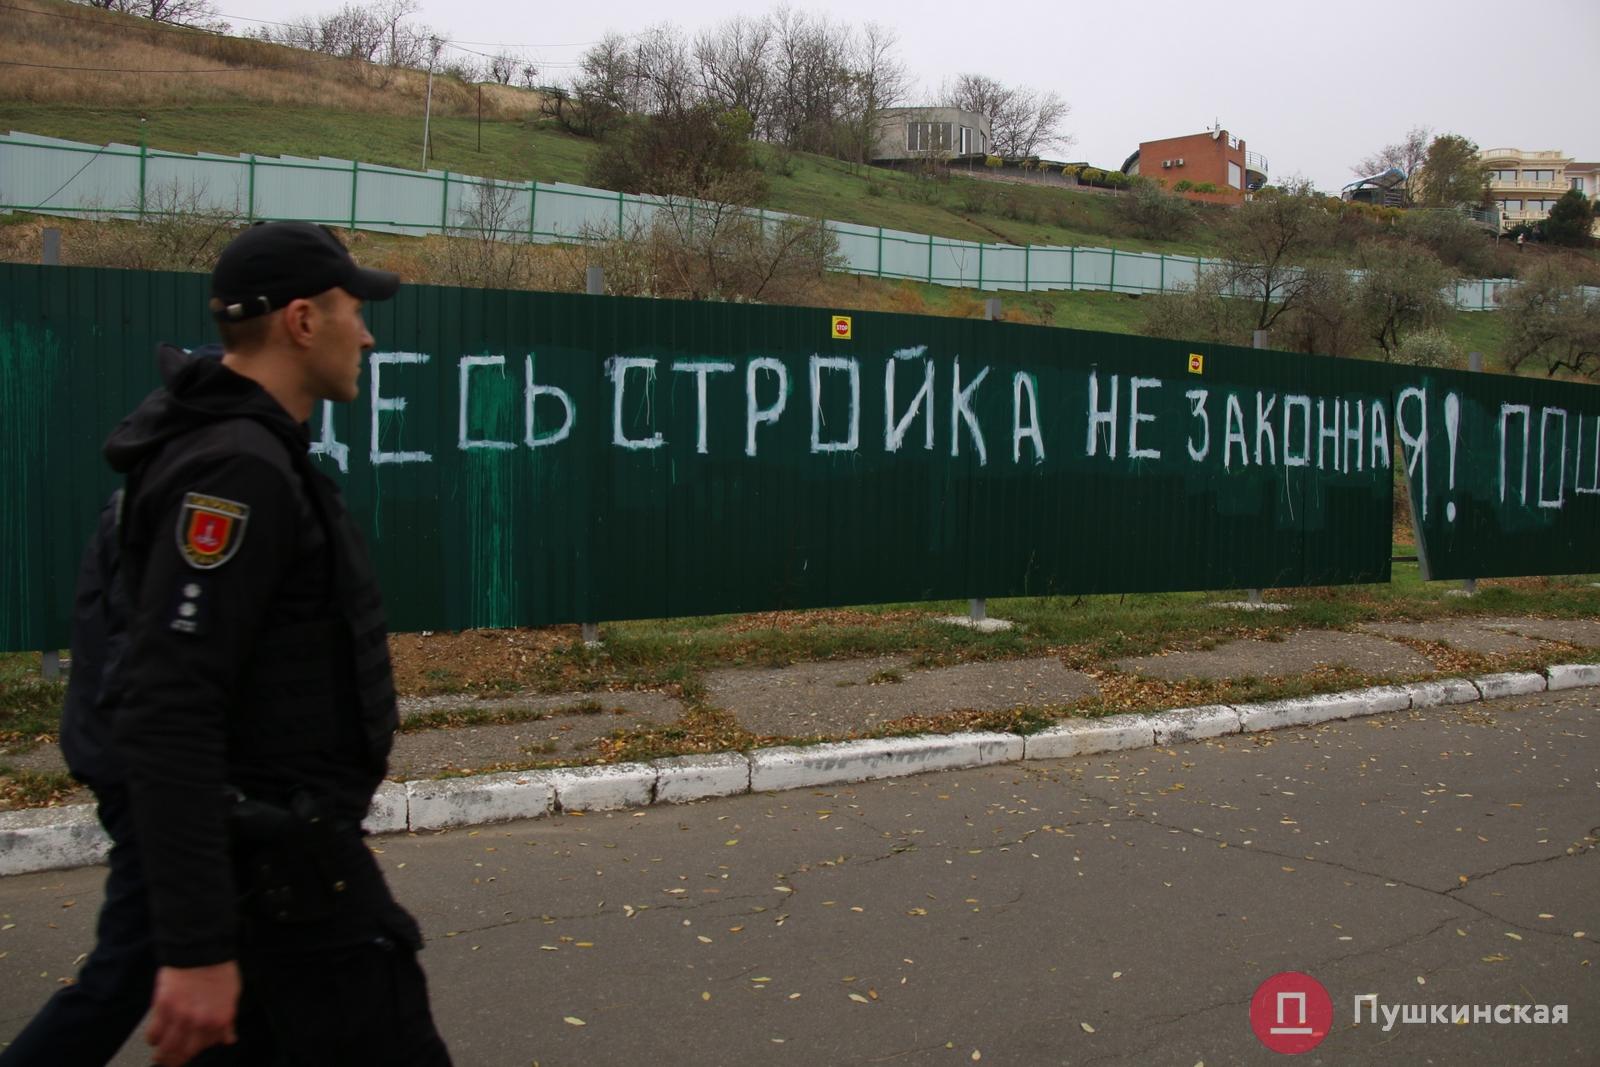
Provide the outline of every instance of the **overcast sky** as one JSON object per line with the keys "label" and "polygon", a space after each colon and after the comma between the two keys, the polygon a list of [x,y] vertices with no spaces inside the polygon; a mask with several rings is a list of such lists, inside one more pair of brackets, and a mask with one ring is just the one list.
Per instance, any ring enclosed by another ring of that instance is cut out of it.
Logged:
{"label": "overcast sky", "polygon": [[[1065,126],[1075,142],[1052,155],[1117,168],[1141,141],[1198,132],[1218,122],[1268,159],[1274,182],[1299,174],[1329,192],[1351,180],[1355,163],[1416,125],[1463,134],[1484,148],[1557,149],[1578,160],[1600,161],[1600,0],[1552,0],[1523,4],[1470,0],[1381,0],[1377,3],[1280,1],[1259,5],[1232,5],[1193,0],[1110,0],[1100,3],[1030,0],[960,4],[942,0],[884,3],[813,0],[792,7],[858,27],[869,19],[893,30],[920,102],[933,102],[942,79],[964,71],[1059,93],[1073,108]],[[466,47],[485,52],[508,46],[542,67],[544,80],[562,81],[586,46],[609,30],[631,33],[665,20],[691,34],[736,14],[758,14],[772,8],[736,0],[616,0],[606,3],[539,5],[513,0],[423,0],[418,18]],[[218,7],[239,31],[266,20],[336,11],[346,0],[218,0]]]}

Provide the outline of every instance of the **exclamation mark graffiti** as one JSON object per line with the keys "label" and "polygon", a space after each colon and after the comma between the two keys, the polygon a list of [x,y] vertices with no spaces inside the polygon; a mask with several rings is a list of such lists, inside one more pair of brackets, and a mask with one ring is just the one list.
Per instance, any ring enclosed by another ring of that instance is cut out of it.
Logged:
{"label": "exclamation mark graffiti", "polygon": [[[1449,445],[1449,479],[1448,488],[1453,493],[1456,481],[1456,460],[1460,411],[1460,402],[1456,393],[1447,393],[1445,400],[1444,416]],[[1447,521],[1454,522],[1456,517],[1456,504],[1451,499],[1446,506]]]}

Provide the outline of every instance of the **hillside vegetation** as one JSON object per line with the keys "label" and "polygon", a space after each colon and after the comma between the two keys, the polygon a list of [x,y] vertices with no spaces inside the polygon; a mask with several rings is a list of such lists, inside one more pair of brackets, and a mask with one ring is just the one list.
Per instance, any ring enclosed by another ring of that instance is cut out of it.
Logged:
{"label": "hillside vegetation", "polygon": [[[160,150],[340,157],[411,168],[420,166],[426,74],[320,55],[266,42],[168,26],[58,0],[8,0],[0,57],[0,127],[96,143],[145,143]],[[1230,209],[1201,204],[1180,239],[1154,240],[1116,209],[1116,194],[1064,187],[984,181],[957,173],[934,177],[864,166],[760,144],[755,149],[765,177],[765,207],[803,215],[978,241],[1091,245],[1215,257]],[[584,183],[598,142],[565,132],[541,116],[539,91],[500,85],[469,85],[449,76],[436,76],[433,83],[431,167],[504,179]],[[975,294],[927,286],[831,276],[801,291],[762,297],[783,302],[961,315],[982,313]],[[1007,319],[1124,332],[1145,331],[1151,299],[1088,293],[1006,294]],[[361,235],[364,254],[399,267],[418,280],[441,280],[442,239],[414,240]],[[1461,349],[1486,351],[1494,367],[1504,331],[1494,314],[1452,313],[1440,324]],[[531,283],[558,289],[581,285],[570,262],[544,254]],[[117,241],[69,226],[69,259],[102,258]],[[26,220],[0,234],[0,256],[27,259],[37,246]],[[1496,252],[1479,268],[1485,273],[1509,273],[1518,263]]]}

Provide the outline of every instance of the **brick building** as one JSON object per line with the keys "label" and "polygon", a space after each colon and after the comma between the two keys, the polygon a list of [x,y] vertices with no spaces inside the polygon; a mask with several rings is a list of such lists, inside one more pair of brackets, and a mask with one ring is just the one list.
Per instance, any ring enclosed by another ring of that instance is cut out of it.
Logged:
{"label": "brick building", "polygon": [[1184,180],[1195,186],[1209,183],[1219,191],[1212,196],[1195,195],[1197,199],[1222,199],[1228,202],[1241,202],[1246,192],[1259,188],[1266,183],[1268,176],[1267,160],[1257,153],[1249,152],[1243,140],[1219,128],[1184,136],[1141,142],[1139,149],[1123,168],[1129,175],[1140,175],[1163,184],[1170,190]]}

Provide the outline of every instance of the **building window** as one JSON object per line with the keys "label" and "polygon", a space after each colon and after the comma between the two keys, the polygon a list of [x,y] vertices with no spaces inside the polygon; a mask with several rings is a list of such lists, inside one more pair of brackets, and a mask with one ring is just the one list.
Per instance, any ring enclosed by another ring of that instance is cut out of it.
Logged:
{"label": "building window", "polygon": [[973,129],[963,126],[960,129],[960,155],[969,155],[972,151],[972,139]]}
{"label": "building window", "polygon": [[1514,184],[1517,179],[1517,171],[1514,169],[1496,169],[1489,172],[1490,181],[1503,183]]}
{"label": "building window", "polygon": [[1501,208],[1504,213],[1521,213],[1523,210],[1523,201],[1520,199],[1507,199],[1501,201]]}
{"label": "building window", "polygon": [[1240,165],[1229,160],[1228,165],[1228,184],[1233,187],[1238,188],[1242,188],[1242,173]]}
{"label": "building window", "polygon": [[1527,210],[1531,213],[1547,214],[1553,207],[1556,201],[1552,199],[1531,199],[1527,201]]}
{"label": "building window", "polygon": [[1539,169],[1535,170],[1523,170],[1524,180],[1535,182],[1553,182],[1555,171],[1550,169]]}
{"label": "building window", "polygon": [[1574,177],[1569,179],[1570,184],[1570,188],[1582,191],[1584,185],[1584,181],[1582,177]]}
{"label": "building window", "polygon": [[907,148],[911,151],[947,150],[951,147],[952,123],[913,122],[907,124]]}

